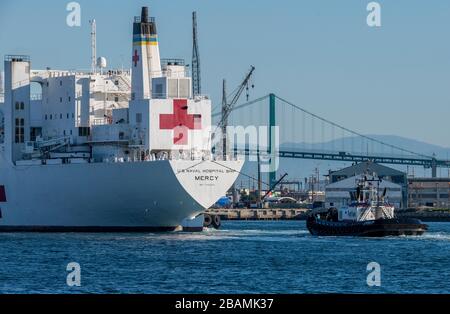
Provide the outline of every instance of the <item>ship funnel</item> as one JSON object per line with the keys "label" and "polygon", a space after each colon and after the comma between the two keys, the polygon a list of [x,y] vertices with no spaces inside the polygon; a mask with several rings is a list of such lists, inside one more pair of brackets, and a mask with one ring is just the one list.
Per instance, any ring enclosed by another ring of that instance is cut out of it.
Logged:
{"label": "ship funnel", "polygon": [[148,7],[142,7],[141,16],[141,22],[144,23],[148,23]]}
{"label": "ship funnel", "polygon": [[132,99],[138,100],[143,99],[150,99],[152,96],[152,77],[162,77],[160,57],[158,42],[158,38],[156,30],[156,23],[154,18],[149,16],[149,11],[148,7],[142,7],[141,16],[137,16],[134,20],[133,29],[133,37],[132,54],[131,58],[132,62]]}

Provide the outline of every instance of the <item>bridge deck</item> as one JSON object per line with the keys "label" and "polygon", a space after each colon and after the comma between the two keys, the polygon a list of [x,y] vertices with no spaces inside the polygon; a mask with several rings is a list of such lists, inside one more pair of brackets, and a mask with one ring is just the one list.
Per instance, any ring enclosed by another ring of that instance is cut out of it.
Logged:
{"label": "bridge deck", "polygon": [[[300,151],[289,151],[281,150],[274,153],[279,157],[284,158],[313,159],[320,160],[328,160],[346,162],[360,162],[371,161],[384,164],[394,164],[416,166],[422,166],[426,168],[441,167],[445,167],[450,168],[450,161],[443,160],[419,158],[405,157],[378,156],[374,155],[363,155],[347,153],[320,152]],[[254,156],[258,154],[258,150],[244,149],[234,149],[234,153],[248,156],[252,155]],[[265,151],[260,153],[266,155],[271,155],[269,151]]]}

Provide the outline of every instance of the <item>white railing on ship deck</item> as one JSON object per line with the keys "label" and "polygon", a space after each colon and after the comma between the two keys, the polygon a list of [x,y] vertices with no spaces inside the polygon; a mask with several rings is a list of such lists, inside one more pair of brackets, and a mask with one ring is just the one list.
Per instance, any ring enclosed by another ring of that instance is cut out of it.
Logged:
{"label": "white railing on ship deck", "polygon": [[[80,76],[84,75],[85,76],[94,75],[93,71],[80,69],[78,70],[72,69],[70,70],[32,70],[30,73],[31,78],[39,78],[44,79],[61,77],[78,75]],[[124,75],[131,76],[131,70],[119,69],[113,70],[107,70],[103,71],[103,75],[116,76]],[[99,72],[94,74],[100,74]]]}
{"label": "white railing on ship deck", "polygon": [[[158,93],[154,92],[151,94],[147,94],[147,93],[142,96],[142,99],[171,99],[184,98],[182,97],[172,97],[172,95],[168,95],[167,93]],[[206,100],[210,99],[209,95],[204,94],[202,95],[197,95],[192,97],[193,100]],[[137,99],[135,95],[132,92],[131,96],[131,100],[135,100]]]}
{"label": "white railing on ship deck", "polygon": [[[203,161],[224,161],[223,156],[219,155],[214,155],[210,153],[202,153],[204,154],[192,153],[186,152],[186,154],[181,156],[171,156],[166,152],[162,152],[157,154],[151,154],[143,159],[139,158],[127,157],[126,158],[122,157],[115,157],[113,156],[104,158],[100,161],[94,161],[101,164],[103,162],[108,163],[115,162],[113,163],[140,162],[146,162],[168,160],[180,160]],[[231,155],[228,155],[225,160],[228,161],[239,160],[239,158]]]}

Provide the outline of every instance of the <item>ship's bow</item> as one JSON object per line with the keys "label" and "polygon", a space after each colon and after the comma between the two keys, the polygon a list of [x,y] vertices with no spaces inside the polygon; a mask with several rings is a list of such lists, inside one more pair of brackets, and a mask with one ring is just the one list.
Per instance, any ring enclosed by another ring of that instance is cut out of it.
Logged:
{"label": "ship's bow", "polygon": [[227,193],[236,180],[242,168],[244,162],[239,160],[233,161],[200,161],[172,160],[170,164],[178,180],[181,185],[191,197],[205,209],[209,208],[213,205],[223,196]]}

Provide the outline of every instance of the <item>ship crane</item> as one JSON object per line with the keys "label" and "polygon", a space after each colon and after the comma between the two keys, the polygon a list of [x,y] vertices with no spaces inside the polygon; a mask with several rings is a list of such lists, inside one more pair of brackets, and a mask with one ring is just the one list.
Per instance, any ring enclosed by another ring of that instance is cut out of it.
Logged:
{"label": "ship crane", "polygon": [[58,138],[45,141],[37,141],[35,145],[40,152],[41,156],[45,158],[49,158],[51,152],[55,151],[63,147],[71,145],[70,144],[70,139],[69,135],[64,137]]}
{"label": "ship crane", "polygon": [[[286,172],[277,182],[273,184],[261,199],[261,201],[264,201],[275,189],[288,175]],[[259,194],[258,197],[260,194],[259,192]]]}
{"label": "ship crane", "polygon": [[29,155],[34,158],[50,159],[50,153],[51,153],[60,149],[67,146],[70,146],[71,140],[70,136],[63,136],[65,137],[56,138],[48,140],[42,140],[42,138],[38,138],[35,142],[30,141],[26,142],[25,149],[24,147],[23,153]]}
{"label": "ship crane", "polygon": [[[222,109],[222,118],[218,126],[222,131],[222,149],[223,159],[226,160],[227,152],[227,140],[226,136],[228,124],[228,118],[233,109],[233,108],[238,101],[242,94],[245,88],[247,92],[246,96],[248,102],[249,96],[249,89],[250,81],[255,70],[255,66],[251,66],[251,68],[240,85],[236,88],[235,92],[231,96],[231,100],[229,103],[227,100],[228,98],[226,94],[226,82],[227,81],[223,80],[223,86]],[[254,85],[252,83],[251,88],[254,88]]]}

